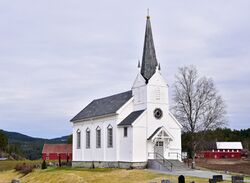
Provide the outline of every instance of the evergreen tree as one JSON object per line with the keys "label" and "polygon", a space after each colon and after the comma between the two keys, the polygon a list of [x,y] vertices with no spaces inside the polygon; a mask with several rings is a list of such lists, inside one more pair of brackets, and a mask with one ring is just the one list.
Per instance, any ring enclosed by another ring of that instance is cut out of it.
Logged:
{"label": "evergreen tree", "polygon": [[41,169],[42,168],[43,169],[47,169],[47,165],[45,160],[43,160],[42,165]]}
{"label": "evergreen tree", "polygon": [[4,134],[2,130],[0,130],[0,151],[6,151],[7,149],[8,141],[8,137]]}
{"label": "evergreen tree", "polygon": [[72,144],[72,134],[68,136],[70,137],[67,138],[67,144]]}

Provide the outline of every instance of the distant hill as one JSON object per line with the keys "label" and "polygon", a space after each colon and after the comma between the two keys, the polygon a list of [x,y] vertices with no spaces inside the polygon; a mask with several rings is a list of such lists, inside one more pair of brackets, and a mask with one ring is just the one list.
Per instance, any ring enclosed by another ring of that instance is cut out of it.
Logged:
{"label": "distant hill", "polygon": [[69,137],[69,135],[65,136],[64,136],[57,138],[50,139],[50,141],[54,141],[59,142],[59,141],[63,143],[66,142],[67,142],[67,141]]}
{"label": "distant hill", "polygon": [[11,132],[5,131],[3,129],[3,133],[8,137],[8,143],[11,145],[19,146],[21,150],[24,157],[28,159],[34,160],[35,159],[40,159],[41,157],[42,150],[44,143],[57,144],[63,143],[67,143],[67,140],[69,136],[64,136],[56,138],[50,139],[38,138],[32,137],[19,133],[15,132]]}

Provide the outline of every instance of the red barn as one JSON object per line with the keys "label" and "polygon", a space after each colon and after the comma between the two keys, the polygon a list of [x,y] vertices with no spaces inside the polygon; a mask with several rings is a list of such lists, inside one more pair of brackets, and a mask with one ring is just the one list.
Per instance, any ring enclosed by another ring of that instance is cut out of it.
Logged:
{"label": "red barn", "polygon": [[42,159],[45,160],[58,160],[60,155],[61,160],[72,160],[72,144],[44,144],[42,154]]}
{"label": "red barn", "polygon": [[241,142],[216,142],[216,148],[209,150],[203,151],[198,154],[199,157],[208,158],[213,158],[217,159],[226,158],[241,158],[241,152],[243,148]]}

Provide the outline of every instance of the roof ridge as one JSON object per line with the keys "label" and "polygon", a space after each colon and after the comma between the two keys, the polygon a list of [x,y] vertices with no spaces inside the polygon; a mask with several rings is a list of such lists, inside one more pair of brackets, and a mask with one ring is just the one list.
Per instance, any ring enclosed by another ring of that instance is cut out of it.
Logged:
{"label": "roof ridge", "polygon": [[127,93],[128,92],[132,92],[132,90],[129,90],[124,92],[113,94],[115,95],[110,95],[105,97],[94,99],[92,102],[94,101],[103,99],[115,96],[121,94]]}

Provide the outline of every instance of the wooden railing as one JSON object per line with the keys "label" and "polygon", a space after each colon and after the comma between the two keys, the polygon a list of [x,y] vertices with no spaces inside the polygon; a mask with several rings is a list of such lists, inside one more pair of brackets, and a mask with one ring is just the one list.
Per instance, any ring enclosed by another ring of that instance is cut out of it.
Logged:
{"label": "wooden railing", "polygon": [[181,154],[177,152],[170,152],[169,151],[168,156],[172,156],[170,155],[173,154],[177,156],[175,157],[179,160],[184,160],[187,158],[185,157]]}

